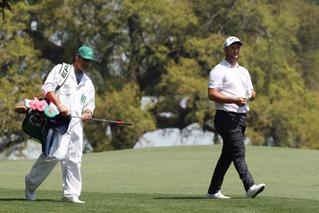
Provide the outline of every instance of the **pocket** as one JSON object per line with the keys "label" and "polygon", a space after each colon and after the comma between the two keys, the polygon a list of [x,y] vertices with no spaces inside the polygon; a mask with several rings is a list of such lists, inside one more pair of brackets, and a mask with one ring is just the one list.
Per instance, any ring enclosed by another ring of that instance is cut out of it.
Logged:
{"label": "pocket", "polygon": [[215,127],[217,131],[222,132],[228,131],[233,129],[236,128],[237,122],[238,124],[238,119],[236,119],[236,117],[233,113],[223,112],[218,112],[215,117],[214,124],[215,122]]}
{"label": "pocket", "polygon": [[68,96],[72,93],[68,90],[62,90],[62,89],[57,93],[61,96]]}
{"label": "pocket", "polygon": [[70,85],[65,83],[58,91],[58,94],[63,95],[70,95],[71,93],[71,89]]}

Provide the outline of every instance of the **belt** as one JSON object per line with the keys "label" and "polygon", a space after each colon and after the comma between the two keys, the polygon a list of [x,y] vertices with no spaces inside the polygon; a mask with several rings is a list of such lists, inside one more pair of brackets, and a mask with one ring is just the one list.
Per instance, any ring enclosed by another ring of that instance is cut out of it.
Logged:
{"label": "belt", "polygon": [[217,113],[230,115],[231,116],[246,116],[246,113],[240,113],[228,111],[220,110],[216,110]]}

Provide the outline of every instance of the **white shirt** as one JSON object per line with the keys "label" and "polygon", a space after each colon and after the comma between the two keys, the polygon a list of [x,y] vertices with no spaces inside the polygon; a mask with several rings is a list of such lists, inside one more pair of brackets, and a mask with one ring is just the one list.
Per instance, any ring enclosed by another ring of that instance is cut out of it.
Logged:
{"label": "white shirt", "polygon": [[[238,63],[234,66],[230,64],[224,59],[210,71],[208,88],[218,89],[220,93],[226,96],[231,97],[231,96],[236,97],[243,97],[250,98],[252,93],[253,87],[251,80],[250,74],[249,74],[248,70],[238,64]],[[219,103],[215,102],[216,108],[218,110],[222,110],[230,112],[245,113],[249,111],[249,107],[248,104],[240,107],[236,104],[232,103]]]}
{"label": "white shirt", "polygon": [[[92,82],[90,78],[84,73],[79,84],[78,85],[77,80],[75,74],[73,65],[71,65],[70,73],[67,79],[63,85],[56,93],[63,105],[65,105],[69,111],[73,116],[81,116],[84,110],[89,109],[92,113],[95,108],[95,90]],[[42,87],[42,90],[45,97],[48,92],[54,92],[58,84],[59,75],[59,71],[61,68],[62,64],[57,64],[51,71]]]}

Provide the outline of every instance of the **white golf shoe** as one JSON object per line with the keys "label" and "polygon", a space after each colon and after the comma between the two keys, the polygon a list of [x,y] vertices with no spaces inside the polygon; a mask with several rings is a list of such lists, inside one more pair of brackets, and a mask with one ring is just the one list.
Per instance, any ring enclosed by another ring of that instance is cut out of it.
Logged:
{"label": "white golf shoe", "polygon": [[80,198],[77,197],[73,197],[75,196],[69,197],[67,197],[63,196],[62,199],[62,201],[75,203],[84,204],[85,202],[78,199]]}
{"label": "white golf shoe", "polygon": [[35,201],[36,199],[36,195],[35,190],[30,190],[27,183],[27,176],[25,179],[25,196],[26,200],[31,201]]}
{"label": "white golf shoe", "polygon": [[249,188],[249,189],[246,193],[246,198],[254,198],[265,189],[265,184],[261,183],[263,184],[259,184],[257,185],[255,184]]}
{"label": "white golf shoe", "polygon": [[218,193],[212,194],[207,193],[205,197],[211,199],[230,199],[230,197],[223,195],[221,191],[216,192]]}

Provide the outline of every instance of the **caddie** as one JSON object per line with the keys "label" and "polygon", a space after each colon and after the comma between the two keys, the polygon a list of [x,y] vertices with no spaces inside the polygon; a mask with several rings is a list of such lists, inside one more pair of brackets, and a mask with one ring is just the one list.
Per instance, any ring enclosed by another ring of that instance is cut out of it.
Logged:
{"label": "caddie", "polygon": [[58,132],[54,132],[52,145],[48,152],[48,156],[41,154],[33,166],[30,172],[25,178],[25,193],[26,199],[32,201],[36,200],[36,195],[35,191],[55,167],[60,160],[62,169],[63,191],[62,200],[77,203],[86,203],[79,199],[82,187],[81,170],[81,165],[83,142],[83,121],[91,119],[95,106],[95,91],[94,86],[91,80],[84,72],[90,64],[94,57],[93,50],[87,46],[80,46],[73,56],[73,60],[72,64],[58,64],[51,70],[42,87],[43,94],[57,109],[61,115],[67,117],[76,116],[81,118],[72,118],[66,132],[62,134]]}

